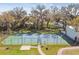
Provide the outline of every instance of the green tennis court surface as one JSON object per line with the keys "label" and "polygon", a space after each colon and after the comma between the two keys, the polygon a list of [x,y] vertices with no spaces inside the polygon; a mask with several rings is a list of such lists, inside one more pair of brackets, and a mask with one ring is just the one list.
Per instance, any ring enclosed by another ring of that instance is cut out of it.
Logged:
{"label": "green tennis court surface", "polygon": [[42,34],[38,35],[37,33],[33,34],[30,35],[28,34],[15,35],[9,36],[4,40],[1,42],[5,45],[15,45],[28,44],[38,44],[38,42],[41,42],[41,44],[60,44],[69,45],[61,36],[54,34]]}

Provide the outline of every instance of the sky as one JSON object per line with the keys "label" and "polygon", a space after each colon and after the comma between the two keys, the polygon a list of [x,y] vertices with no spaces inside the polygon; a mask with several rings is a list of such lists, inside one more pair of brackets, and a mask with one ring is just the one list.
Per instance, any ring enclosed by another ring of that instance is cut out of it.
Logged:
{"label": "sky", "polygon": [[50,8],[50,6],[57,6],[59,8],[63,6],[67,6],[69,4],[67,3],[0,3],[0,12],[2,12],[6,11],[11,10],[16,7],[23,7],[23,9],[27,11],[29,13],[30,12],[33,7],[34,9],[37,5],[41,4],[39,5],[45,5],[47,7],[45,8]]}

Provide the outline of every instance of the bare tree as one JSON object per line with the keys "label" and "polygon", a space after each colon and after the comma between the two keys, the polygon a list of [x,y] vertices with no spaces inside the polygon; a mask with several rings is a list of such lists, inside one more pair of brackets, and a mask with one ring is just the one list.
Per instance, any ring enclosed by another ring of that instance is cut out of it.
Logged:
{"label": "bare tree", "polygon": [[36,21],[35,22],[37,26],[37,29],[42,29],[43,27],[43,23],[44,21],[43,16],[44,18],[44,13],[43,13],[45,9],[45,6],[43,5],[39,5],[35,8],[37,9],[32,9],[32,11],[31,11],[33,16],[36,16]]}
{"label": "bare tree", "polygon": [[[17,7],[13,9],[14,10],[9,11],[10,15],[14,17],[14,20],[12,24],[10,25],[12,25],[12,29],[15,30],[21,29],[19,28],[24,26],[26,24],[24,23],[25,21],[23,21],[27,19],[26,15],[27,17],[27,12],[22,8],[24,7],[19,8],[21,7]],[[20,25],[24,25],[22,26]]]}

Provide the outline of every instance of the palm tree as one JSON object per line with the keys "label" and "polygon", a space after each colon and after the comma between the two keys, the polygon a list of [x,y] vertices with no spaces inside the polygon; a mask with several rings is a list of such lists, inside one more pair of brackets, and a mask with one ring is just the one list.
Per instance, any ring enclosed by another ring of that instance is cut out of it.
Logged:
{"label": "palm tree", "polygon": [[79,25],[79,16],[78,16],[72,20],[68,22],[69,24],[75,27],[76,31],[78,31]]}

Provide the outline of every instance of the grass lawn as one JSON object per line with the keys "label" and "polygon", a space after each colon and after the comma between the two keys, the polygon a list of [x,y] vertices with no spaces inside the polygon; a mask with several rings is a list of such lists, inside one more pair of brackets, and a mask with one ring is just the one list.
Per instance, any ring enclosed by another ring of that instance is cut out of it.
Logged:
{"label": "grass lawn", "polygon": [[[68,45],[48,45],[44,47],[42,47],[42,50],[45,54],[50,55],[56,55],[59,49],[66,47],[68,47]],[[45,49],[48,47],[48,50]]]}
{"label": "grass lawn", "polygon": [[30,49],[32,50],[27,50],[23,51],[19,50],[21,46],[17,45],[19,46],[15,45],[17,46],[0,46],[1,47],[8,47],[10,49],[6,50],[0,50],[0,55],[39,55],[39,53],[37,49],[35,48]]}
{"label": "grass lawn", "polygon": [[55,34],[59,33],[59,29],[51,29],[51,31],[41,30],[36,32],[43,34]]}
{"label": "grass lawn", "polygon": [[[7,49],[3,50],[0,50],[0,55],[39,55],[39,53],[37,49],[38,48],[32,48],[31,50],[27,50],[23,51],[19,50],[21,46],[22,45],[11,46],[7,45],[9,46],[0,46],[0,48],[3,47],[8,47],[10,49],[5,50]],[[48,45],[43,47],[42,46],[42,51],[47,55],[56,55],[59,49],[61,48],[68,47],[67,45]],[[46,47],[48,47],[48,50],[46,50]]]}
{"label": "grass lawn", "polygon": [[66,50],[62,53],[65,55],[79,55],[79,49],[68,49],[70,50]]}

